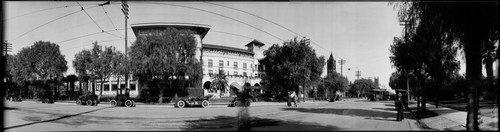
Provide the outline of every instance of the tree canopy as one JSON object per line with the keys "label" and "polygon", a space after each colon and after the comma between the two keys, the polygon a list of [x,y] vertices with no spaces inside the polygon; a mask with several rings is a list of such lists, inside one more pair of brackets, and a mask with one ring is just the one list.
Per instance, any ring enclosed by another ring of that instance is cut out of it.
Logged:
{"label": "tree canopy", "polygon": [[322,71],[325,64],[325,60],[323,56],[317,57],[315,51],[309,45],[308,39],[302,38],[304,39],[299,40],[295,37],[294,39],[284,42],[282,46],[276,44],[272,45],[269,49],[264,51],[264,58],[258,61],[264,65],[266,74],[267,75],[262,78],[268,82],[273,82],[269,84],[270,88],[276,91],[289,90],[293,90],[297,91],[299,86],[311,86],[316,83],[320,80]]}
{"label": "tree canopy", "polygon": [[159,96],[160,98],[159,102],[162,102],[163,94],[165,87],[165,82],[169,82],[175,76],[189,76],[194,79],[201,78],[201,66],[200,61],[194,58],[196,47],[196,43],[194,37],[193,32],[188,30],[178,30],[174,28],[168,28],[164,30],[153,30],[147,31],[147,35],[139,36],[135,42],[132,45],[129,52],[131,61],[131,70],[135,76],[145,80],[152,80],[160,90]]}
{"label": "tree canopy", "polygon": [[[467,130],[479,130],[478,119],[478,88],[482,75],[482,55],[485,50],[483,50],[486,45],[490,45],[493,43],[486,43],[494,39],[498,39],[498,28],[499,22],[497,17],[499,12],[498,6],[498,2],[433,2],[410,1],[396,4],[396,7],[399,7],[399,19],[413,22],[408,29],[411,34],[420,30],[427,32],[427,34],[417,34],[416,36],[421,35],[430,40],[421,39],[424,41],[429,41],[433,44],[437,39],[442,44],[449,45],[458,44],[459,48],[464,50],[466,62],[466,77],[468,89],[468,105]],[[447,66],[453,67],[453,63]]]}

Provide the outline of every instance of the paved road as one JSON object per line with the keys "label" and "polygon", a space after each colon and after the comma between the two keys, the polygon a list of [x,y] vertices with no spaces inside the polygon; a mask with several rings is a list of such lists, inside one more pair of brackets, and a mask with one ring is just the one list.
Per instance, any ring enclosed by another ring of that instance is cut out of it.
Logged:
{"label": "paved road", "polygon": [[[298,107],[286,107],[284,103],[253,103],[251,107],[245,108],[239,108],[229,107],[222,105],[212,105],[208,108],[175,108],[171,105],[139,105],[133,108],[117,107],[112,107],[103,104],[98,106],[79,106],[67,103],[45,104],[34,102],[6,102],[4,131],[90,131],[97,130],[101,131],[112,130],[134,130],[138,131],[143,130],[238,130],[238,124],[241,124],[241,120],[247,120],[251,130],[331,130],[424,130],[412,119],[407,119],[403,121],[395,121],[396,112],[392,101],[382,102],[371,102],[359,99],[349,99],[344,101],[339,101],[331,103],[327,102],[312,102],[300,103]],[[246,114],[238,113],[247,110],[249,116],[242,116]]]}

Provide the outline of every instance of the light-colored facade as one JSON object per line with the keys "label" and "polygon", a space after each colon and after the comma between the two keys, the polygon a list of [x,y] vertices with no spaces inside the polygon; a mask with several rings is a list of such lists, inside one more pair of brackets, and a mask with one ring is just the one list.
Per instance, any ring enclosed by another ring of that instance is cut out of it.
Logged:
{"label": "light-colored facade", "polygon": [[223,70],[228,82],[228,86],[225,91],[222,96],[229,96],[230,92],[230,87],[234,87],[239,89],[246,84],[252,86],[260,86],[261,77],[263,73],[258,62],[263,56],[263,51],[262,47],[264,44],[255,40],[245,45],[248,49],[242,49],[224,46],[208,44],[203,44],[202,53],[203,57],[203,84],[205,91],[205,96],[210,94],[217,98],[221,97],[220,90],[215,91],[209,90],[207,86],[214,80],[214,74],[219,74],[219,70]]}

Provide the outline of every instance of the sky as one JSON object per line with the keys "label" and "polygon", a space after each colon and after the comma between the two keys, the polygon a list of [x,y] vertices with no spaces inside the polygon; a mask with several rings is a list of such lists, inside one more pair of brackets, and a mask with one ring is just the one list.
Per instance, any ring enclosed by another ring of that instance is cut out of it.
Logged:
{"label": "sky", "polygon": [[[398,23],[397,10],[386,2],[209,2],[159,2],[129,1],[128,37],[129,47],[135,39],[133,32],[130,28],[130,24],[156,22],[172,22],[193,23],[210,25],[211,29],[203,39],[203,43],[214,44],[246,49],[245,44],[255,39],[265,43],[266,49],[273,44],[282,44],[283,40],[289,40],[298,37],[304,36],[310,39],[317,55],[328,58],[332,52],[337,64],[337,71],[341,72],[341,67],[338,60],[342,59],[347,61],[342,67],[342,74],[352,81],[356,79],[355,70],[361,71],[361,78],[371,78],[378,77],[382,87],[389,88],[388,84],[391,73],[396,70],[392,66],[389,58],[390,54],[389,50],[394,38],[402,35],[403,27]],[[82,50],[91,48],[93,41],[97,41],[102,46],[113,46],[123,52],[125,48],[125,17],[121,10],[121,1],[113,1],[110,5],[96,6],[106,1],[78,2],[31,2],[9,1],[4,3],[5,40],[13,44],[12,54],[16,54],[20,49],[31,46],[35,42],[40,40],[53,42],[59,45],[62,53],[68,63],[68,70],[65,74],[74,74],[72,63],[75,54]],[[85,10],[81,10],[82,6]]]}

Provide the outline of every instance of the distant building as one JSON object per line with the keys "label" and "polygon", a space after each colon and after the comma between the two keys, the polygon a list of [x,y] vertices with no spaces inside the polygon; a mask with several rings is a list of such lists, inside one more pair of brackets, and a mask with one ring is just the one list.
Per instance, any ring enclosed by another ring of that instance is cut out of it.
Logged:
{"label": "distant building", "polygon": [[332,53],[331,52],[329,59],[327,61],[327,74],[332,74],[330,73],[336,72],[336,62],[334,58],[333,57]]}

